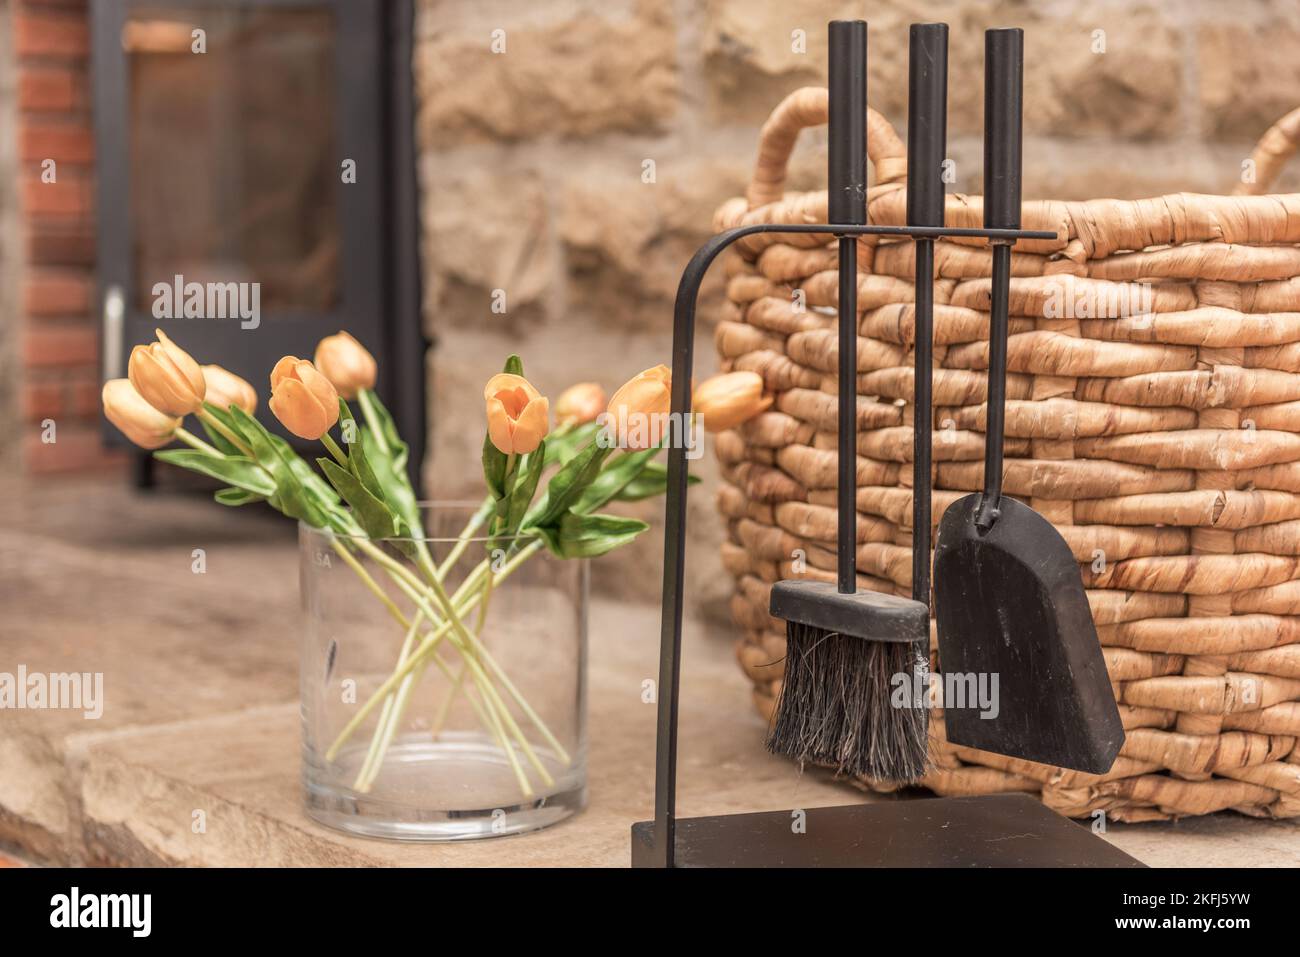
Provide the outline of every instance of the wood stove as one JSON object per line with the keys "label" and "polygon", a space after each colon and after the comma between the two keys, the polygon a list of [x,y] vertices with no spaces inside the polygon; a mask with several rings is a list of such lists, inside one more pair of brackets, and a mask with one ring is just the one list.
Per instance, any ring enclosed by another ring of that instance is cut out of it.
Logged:
{"label": "wood stove", "polygon": [[[220,364],[255,384],[263,398],[258,417],[285,435],[266,408],[267,375],[275,360],[286,353],[310,358],[319,338],[345,328],[373,351],[383,371],[378,389],[413,445],[412,469],[422,461],[424,429],[424,345],[420,330],[416,206],[410,67],[412,12],[409,0],[106,0],[92,4],[92,81],[96,143],[98,288],[103,322],[101,345],[104,378],[123,376],[130,350],[160,327],[201,361]],[[137,482],[149,484],[152,458],[138,454]],[[106,426],[106,441],[121,439]]]}

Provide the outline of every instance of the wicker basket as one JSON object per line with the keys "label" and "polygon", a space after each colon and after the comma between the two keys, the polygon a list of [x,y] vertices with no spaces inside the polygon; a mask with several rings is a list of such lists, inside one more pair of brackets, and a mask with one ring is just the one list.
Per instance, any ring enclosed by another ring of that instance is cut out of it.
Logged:
{"label": "wicker basket", "polygon": [[[1013,253],[1005,486],[1057,525],[1077,556],[1127,734],[1120,758],[1104,777],[1084,774],[949,745],[936,711],[931,749],[936,769],[922,783],[942,795],[1026,790],[1063,814],[1139,821],[1232,810],[1256,816],[1300,817],[1300,361],[1300,194],[1257,196],[1170,195],[1141,201],[1033,202],[1023,205],[1024,229],[1056,229],[1058,240],[1021,242]],[[836,259],[830,236],[751,236],[728,261],[727,299],[715,336],[724,368],[756,370],[777,397],[772,410],[717,439],[724,480],[717,502],[730,527],[722,558],[737,582],[732,614],[745,632],[737,651],[761,714],[771,717],[783,670],[784,627],[767,615],[769,583],[800,574],[833,580],[835,567]],[[910,575],[913,252],[910,243],[868,238],[860,244],[858,563],[862,587],[907,595]],[[981,484],[991,256],[978,240],[936,243],[934,515]],[[826,193],[783,193],[786,164],[800,129],[826,122],[827,91],[809,87],[787,97],[765,124],[749,196],[724,203],[713,225],[826,221]],[[906,163],[903,144],[886,119],[871,111],[868,136],[876,183],[868,193],[872,223],[903,223]],[[1256,182],[1238,192],[1262,191],[1300,138],[1300,109],[1270,129],[1255,152]],[[981,198],[952,194],[946,199],[948,225],[980,226]]]}

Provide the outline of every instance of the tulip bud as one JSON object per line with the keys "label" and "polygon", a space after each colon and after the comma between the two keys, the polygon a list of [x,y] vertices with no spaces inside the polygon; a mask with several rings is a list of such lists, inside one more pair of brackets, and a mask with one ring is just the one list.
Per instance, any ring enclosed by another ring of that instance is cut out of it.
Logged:
{"label": "tulip bud", "polygon": [[711,377],[696,388],[692,405],[693,411],[702,414],[706,431],[714,433],[728,429],[747,421],[770,407],[773,401],[772,397],[763,395],[764,380],[758,373],[750,371],[737,371]]}
{"label": "tulip bud", "polygon": [[632,450],[644,450],[655,446],[665,439],[660,419],[671,411],[671,371],[666,365],[659,365],[642,372],[621,386],[610,400],[607,408],[608,424],[617,435],[619,447]]}
{"label": "tulip bud", "polygon": [[489,380],[484,391],[489,439],[498,450],[506,454],[525,454],[535,450],[549,431],[549,402],[523,377],[507,373],[499,373]]}
{"label": "tulip bud", "polygon": [[377,365],[373,356],[355,338],[345,331],[322,339],[317,347],[314,358],[314,365],[320,373],[328,379],[342,397],[349,400],[354,398],[359,390],[374,388],[377,372]]}
{"label": "tulip bud", "polygon": [[133,443],[144,449],[157,449],[169,443],[175,431],[181,424],[181,418],[166,415],[144,400],[128,379],[119,378],[107,381],[102,388],[102,399],[105,416]]}
{"label": "tulip bud", "polygon": [[215,364],[202,366],[202,371],[206,386],[205,401],[224,410],[233,405],[252,415],[256,408],[258,400],[253,386],[242,378]]}
{"label": "tulip bud", "polygon": [[593,421],[605,408],[607,400],[604,390],[598,383],[586,382],[573,385],[560,394],[556,404],[557,424],[581,425]]}
{"label": "tulip bud", "polygon": [[200,365],[187,353],[178,347],[160,330],[155,330],[159,340],[148,345],[136,345],[132,351],[128,363],[128,376],[132,385],[142,398],[157,410],[171,416],[182,416],[198,411],[205,399],[206,385]]}
{"label": "tulip bud", "polygon": [[291,433],[305,439],[319,439],[337,422],[340,412],[338,395],[334,386],[308,361],[285,355],[274,367],[270,377],[272,394],[268,404],[272,412]]}

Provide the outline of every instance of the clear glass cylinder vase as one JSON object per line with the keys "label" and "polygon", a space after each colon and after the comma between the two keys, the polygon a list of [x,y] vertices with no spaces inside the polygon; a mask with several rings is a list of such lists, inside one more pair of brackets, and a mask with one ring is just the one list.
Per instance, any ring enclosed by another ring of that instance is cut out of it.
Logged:
{"label": "clear glass cylinder vase", "polygon": [[534,539],[486,538],[482,528],[463,536],[478,504],[434,504],[421,507],[426,538],[373,540],[351,538],[299,525],[301,592],[305,620],[301,648],[300,684],[303,732],[303,782],[307,814],[326,825],[371,837],[421,841],[459,840],[512,834],[547,826],[573,814],[585,804],[587,562],[555,558]]}

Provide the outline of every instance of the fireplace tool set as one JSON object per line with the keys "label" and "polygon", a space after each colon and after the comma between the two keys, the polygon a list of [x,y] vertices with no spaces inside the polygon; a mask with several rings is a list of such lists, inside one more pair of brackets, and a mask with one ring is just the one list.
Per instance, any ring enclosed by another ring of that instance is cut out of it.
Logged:
{"label": "fireplace tool set", "polygon": [[[1055,233],[1020,229],[1022,30],[990,29],[985,38],[984,228],[951,228],[944,225],[948,26],[915,23],[910,30],[907,214],[906,226],[869,225],[866,213],[867,24],[837,20],[829,25],[828,222],[740,226],[714,236],[697,251],[682,275],[675,304],[657,736],[655,819],[632,827],[632,863],[637,866],[1138,866],[1136,861],[1024,794],[922,799],[677,820],[675,814],[679,687],[685,555],[686,454],[697,293],[708,266],[730,244],[755,233],[825,233],[838,238],[838,480],[837,581],[781,581],[772,586],[770,614],[787,621],[785,676],[767,744],[771,750],[846,773],[906,784],[923,776],[927,759],[927,702],[909,693],[900,707],[894,685],[928,677],[930,632],[931,432],[934,239],[946,236],[981,237],[993,247],[984,488],[955,502],[941,519],[934,557],[934,596],[941,671],[997,681],[998,707],[981,712],[973,702],[945,702],[946,737],[957,744],[1092,773],[1108,771],[1125,740],[1077,564],[1062,536],[1030,507],[1001,494],[1011,246],[1019,239],[1052,239]],[[911,239],[915,249],[912,597],[858,590],[856,568],[857,239],[869,235]]]}

